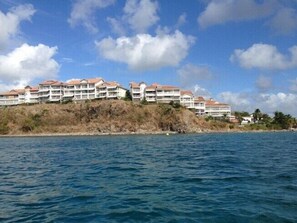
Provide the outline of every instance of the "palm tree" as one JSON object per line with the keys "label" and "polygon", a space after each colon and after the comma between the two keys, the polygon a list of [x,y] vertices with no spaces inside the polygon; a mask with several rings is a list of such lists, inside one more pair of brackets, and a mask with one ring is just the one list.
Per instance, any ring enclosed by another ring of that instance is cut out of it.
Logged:
{"label": "palm tree", "polygon": [[262,116],[262,114],[259,108],[257,108],[253,114],[254,123],[255,122],[259,122],[257,121],[261,120]]}

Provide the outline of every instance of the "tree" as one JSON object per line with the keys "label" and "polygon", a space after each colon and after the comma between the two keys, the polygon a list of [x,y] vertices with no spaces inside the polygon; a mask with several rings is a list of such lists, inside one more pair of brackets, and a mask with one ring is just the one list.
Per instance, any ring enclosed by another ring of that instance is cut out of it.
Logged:
{"label": "tree", "polygon": [[238,121],[239,119],[239,123],[241,123],[243,121],[243,117],[247,117],[251,115],[249,113],[245,111],[239,112],[240,111],[235,111],[234,113],[234,117],[235,116]]}
{"label": "tree", "polygon": [[253,114],[254,122],[256,122],[256,123],[260,121],[262,117],[262,114],[259,108],[257,108]]}
{"label": "tree", "polygon": [[132,96],[130,91],[128,90],[127,89],[126,94],[124,100],[127,101],[132,101]]}
{"label": "tree", "polygon": [[294,122],[294,118],[290,115],[288,114],[286,115],[281,112],[276,111],[274,114],[273,123],[274,124],[278,125],[280,128],[284,129],[288,129],[293,126]]}
{"label": "tree", "polygon": [[264,113],[262,114],[261,123],[267,124],[266,125],[271,123],[272,121],[272,119],[268,114]]}
{"label": "tree", "polygon": [[148,103],[146,99],[144,98],[143,98],[140,103],[143,105],[147,105]]}

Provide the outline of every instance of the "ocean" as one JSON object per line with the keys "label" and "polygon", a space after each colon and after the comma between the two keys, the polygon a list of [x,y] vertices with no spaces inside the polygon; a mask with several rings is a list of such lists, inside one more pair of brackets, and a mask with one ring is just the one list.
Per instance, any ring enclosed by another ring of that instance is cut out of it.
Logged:
{"label": "ocean", "polygon": [[54,137],[0,137],[0,222],[140,222],[287,222],[297,222],[297,132],[272,132],[270,133],[226,133],[204,134],[155,135]]}

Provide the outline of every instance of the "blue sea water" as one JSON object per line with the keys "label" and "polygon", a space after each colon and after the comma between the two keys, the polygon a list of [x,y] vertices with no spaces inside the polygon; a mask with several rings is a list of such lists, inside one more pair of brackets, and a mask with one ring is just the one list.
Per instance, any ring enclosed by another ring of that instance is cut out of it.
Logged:
{"label": "blue sea water", "polygon": [[287,132],[285,133],[250,133],[216,134],[126,136],[58,137],[0,138],[0,222],[173,222],[297,222],[297,132]]}

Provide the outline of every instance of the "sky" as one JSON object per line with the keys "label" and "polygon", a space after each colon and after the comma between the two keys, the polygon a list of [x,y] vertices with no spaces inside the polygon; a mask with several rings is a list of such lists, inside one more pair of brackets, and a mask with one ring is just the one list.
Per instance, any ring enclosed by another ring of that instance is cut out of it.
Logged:
{"label": "sky", "polygon": [[128,89],[130,81],[172,85],[191,90],[195,95],[218,100],[230,104],[233,110],[253,112],[257,108],[266,113],[271,114],[275,111],[280,111],[297,117],[297,0],[291,0],[123,0],[0,0],[0,91],[23,87],[27,85],[33,86],[45,80],[54,79],[63,81],[86,78],[101,77],[108,81],[117,81]]}

